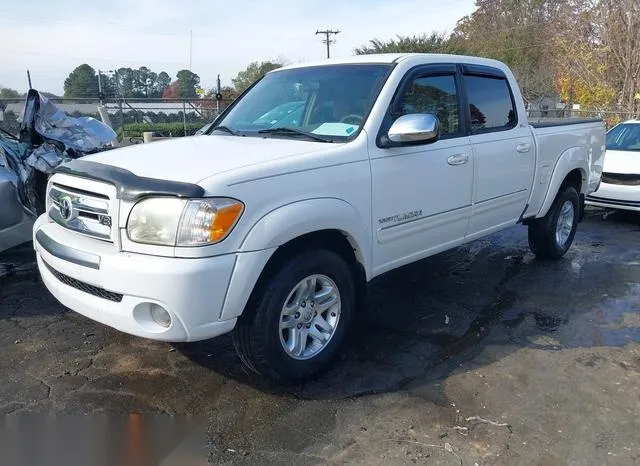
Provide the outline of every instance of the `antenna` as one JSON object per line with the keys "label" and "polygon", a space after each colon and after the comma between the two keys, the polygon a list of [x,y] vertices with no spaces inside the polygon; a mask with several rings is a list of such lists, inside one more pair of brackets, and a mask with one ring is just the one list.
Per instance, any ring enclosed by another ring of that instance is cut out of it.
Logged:
{"label": "antenna", "polygon": [[192,30],[190,30],[190,37],[189,56],[189,69],[191,72],[192,68],[192,59],[193,41],[193,37]]}

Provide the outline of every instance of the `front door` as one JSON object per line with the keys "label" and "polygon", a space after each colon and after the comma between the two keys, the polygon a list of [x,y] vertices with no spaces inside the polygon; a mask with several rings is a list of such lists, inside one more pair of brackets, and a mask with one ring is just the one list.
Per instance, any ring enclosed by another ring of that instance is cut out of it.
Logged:
{"label": "front door", "polygon": [[473,155],[468,137],[464,135],[460,117],[459,84],[455,66],[438,65],[412,71],[405,78],[396,97],[388,110],[381,132],[386,131],[399,116],[414,113],[430,113],[438,116],[442,137],[434,143],[393,147],[380,147],[374,143],[370,144],[370,152],[372,176],[372,216],[374,240],[374,275],[438,252],[463,241],[471,214],[473,179]]}

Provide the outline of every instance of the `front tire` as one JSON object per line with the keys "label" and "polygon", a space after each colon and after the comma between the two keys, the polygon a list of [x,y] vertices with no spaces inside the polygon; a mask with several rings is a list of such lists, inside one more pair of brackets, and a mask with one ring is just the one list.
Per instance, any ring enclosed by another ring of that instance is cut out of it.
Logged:
{"label": "front tire", "polygon": [[565,188],[559,193],[547,214],[542,218],[533,220],[529,225],[528,232],[529,245],[531,250],[539,259],[558,260],[564,256],[573,242],[580,216],[580,206],[578,193],[574,187],[570,186]]}
{"label": "front tire", "polygon": [[286,260],[270,278],[261,281],[234,330],[233,339],[236,350],[243,363],[256,373],[279,382],[297,382],[308,378],[325,369],[338,353],[355,315],[356,299],[354,276],[349,265],[340,255],[328,250],[314,250],[299,253]]}

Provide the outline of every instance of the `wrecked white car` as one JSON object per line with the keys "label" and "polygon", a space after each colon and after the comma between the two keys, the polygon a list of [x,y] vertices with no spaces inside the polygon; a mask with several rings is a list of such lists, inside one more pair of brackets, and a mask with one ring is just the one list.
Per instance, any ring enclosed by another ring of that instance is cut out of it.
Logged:
{"label": "wrecked white car", "polygon": [[48,177],[58,165],[65,161],[81,157],[88,154],[110,149],[116,137],[115,133],[109,126],[91,117],[72,118],[66,115],[45,97],[35,90],[28,91],[18,136],[4,131],[0,132],[0,252],[30,240],[33,221],[45,208],[45,190]]}

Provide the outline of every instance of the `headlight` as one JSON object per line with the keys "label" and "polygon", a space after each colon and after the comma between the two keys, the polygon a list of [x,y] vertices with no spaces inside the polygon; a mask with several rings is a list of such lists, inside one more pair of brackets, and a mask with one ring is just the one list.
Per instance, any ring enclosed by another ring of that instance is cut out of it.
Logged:
{"label": "headlight", "polygon": [[173,246],[201,246],[215,243],[224,239],[234,227],[243,212],[244,205],[237,200],[224,198],[198,199],[187,200],[167,197],[168,198],[152,198],[141,201],[134,206],[129,216],[127,224],[127,233],[131,241],[140,243]]}

